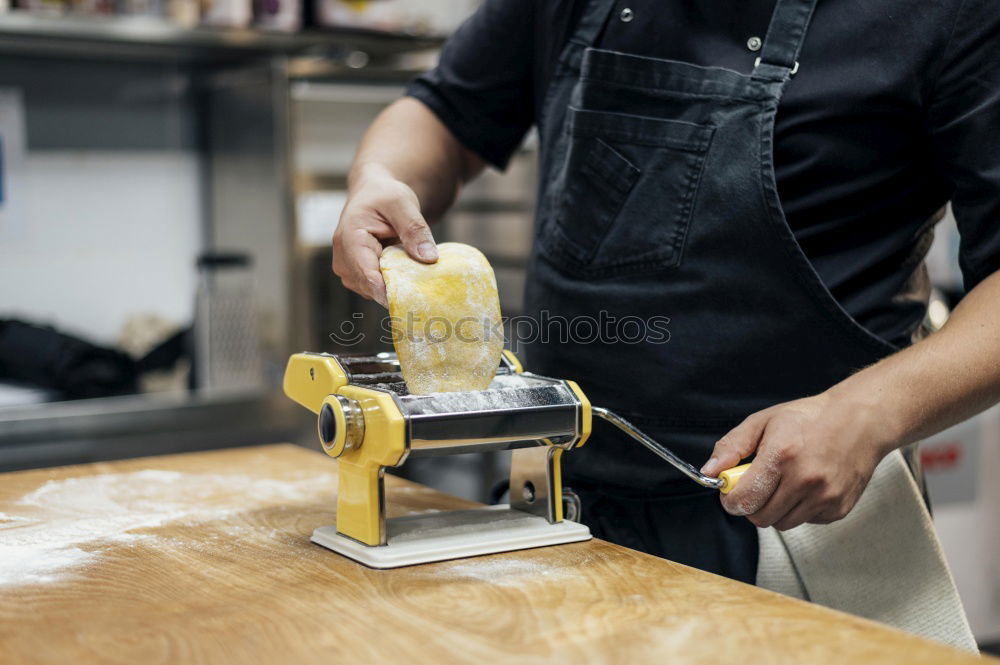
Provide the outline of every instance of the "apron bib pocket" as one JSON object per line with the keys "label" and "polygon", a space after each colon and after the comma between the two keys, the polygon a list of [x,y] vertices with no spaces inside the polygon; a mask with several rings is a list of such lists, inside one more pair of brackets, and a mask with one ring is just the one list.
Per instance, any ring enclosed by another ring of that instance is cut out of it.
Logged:
{"label": "apron bib pocket", "polygon": [[[542,224],[540,247],[547,260],[567,272],[593,278],[619,276],[673,267],[679,264],[702,171],[714,130],[711,126],[640,116],[570,108],[567,118],[568,150],[559,177],[566,186],[552,188],[559,193],[547,206],[547,223]],[[653,223],[635,224],[633,220],[653,218]]]}
{"label": "apron bib pocket", "polygon": [[567,161],[568,183],[559,201],[554,202],[556,216],[546,236],[546,245],[569,266],[588,266],[600,244],[640,175],[640,171],[618,152],[599,138],[587,138],[574,142]]}

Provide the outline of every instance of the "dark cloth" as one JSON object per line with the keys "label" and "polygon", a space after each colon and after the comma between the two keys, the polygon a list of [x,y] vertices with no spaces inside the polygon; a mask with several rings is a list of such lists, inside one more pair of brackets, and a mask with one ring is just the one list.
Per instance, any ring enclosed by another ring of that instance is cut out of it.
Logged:
{"label": "dark cloth", "polygon": [[[1000,268],[1000,5],[993,0],[826,0],[818,5],[799,59],[801,67],[788,86],[777,115],[774,147],[778,190],[793,234],[834,298],[863,326],[896,346],[908,343],[924,316],[922,259],[930,240],[930,220],[950,198],[962,236],[960,259],[967,290]],[[487,0],[479,11],[449,39],[437,68],[412,82],[408,93],[427,104],[467,147],[495,166],[503,167],[530,127],[538,121],[555,64],[583,3],[572,0]],[[748,37],[764,37],[774,0],[631,0],[617,3],[595,47],[749,73],[758,54],[747,47]],[[634,10],[634,19],[625,23],[618,18],[625,5]]]}
{"label": "dark cloth", "polygon": [[720,510],[718,492],[699,488],[668,496],[650,497],[644,494],[615,491],[605,486],[587,485],[577,482],[573,486],[583,506],[579,521],[587,525],[595,537],[635,550],[708,571],[751,584],[755,584],[758,559],[756,544],[756,527],[745,518],[731,516]]}
{"label": "dark cloth", "polygon": [[172,369],[181,358],[190,358],[191,332],[189,328],[179,330],[152,349],[143,357],[137,360],[117,349],[98,346],[88,341],[50,327],[17,320],[0,320],[0,380],[53,390],[66,399],[93,398],[135,393],[139,390],[138,379],[144,373]]}
{"label": "dark cloth", "polygon": [[[840,307],[812,267],[784,216],[773,171],[774,117],[793,72],[817,0],[778,0],[760,52],[760,63],[750,74],[594,48],[616,0],[590,0],[559,57],[539,120],[540,179],[537,236],[526,280],[525,311],[541,326],[546,313],[570,321],[633,321],[648,330],[627,343],[618,323],[595,335],[578,332],[561,340],[542,333],[527,347],[528,366],[539,373],[576,379],[592,401],[619,413],[690,463],[701,464],[725,430],[749,414],[778,403],[820,392],[896,349],[864,328]],[[591,442],[562,463],[569,484],[598,490],[582,497],[583,514],[599,533],[620,542],[742,580],[753,580],[758,543],[753,525],[732,519],[710,493],[693,493],[690,479],[620,433],[595,425]],[[668,336],[650,334],[654,323],[673,313]],[[681,547],[678,542],[693,538],[697,547]]]}
{"label": "dark cloth", "polygon": [[133,393],[137,390],[138,368],[134,360],[118,350],[98,346],[79,338],[58,331],[53,328],[14,320],[0,320],[0,379],[54,390],[67,398],[90,398]]}

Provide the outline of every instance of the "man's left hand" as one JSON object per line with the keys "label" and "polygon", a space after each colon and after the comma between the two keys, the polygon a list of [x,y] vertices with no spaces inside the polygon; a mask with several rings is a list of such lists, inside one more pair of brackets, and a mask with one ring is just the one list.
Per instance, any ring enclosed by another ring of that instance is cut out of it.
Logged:
{"label": "man's left hand", "polygon": [[843,519],[854,506],[870,479],[878,462],[895,446],[879,443],[879,417],[872,407],[857,403],[847,404],[828,393],[776,405],[751,415],[716,443],[711,457],[702,470],[706,475],[715,476],[756,452],[755,461],[731,492],[721,497],[725,510],[731,514],[745,516],[759,528],[773,526],[780,530],[790,529],[807,522],[824,524]]}

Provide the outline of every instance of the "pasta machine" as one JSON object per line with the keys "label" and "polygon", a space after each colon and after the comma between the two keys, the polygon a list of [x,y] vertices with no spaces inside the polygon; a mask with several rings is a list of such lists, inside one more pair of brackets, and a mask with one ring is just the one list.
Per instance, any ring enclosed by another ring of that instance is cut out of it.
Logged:
{"label": "pasta machine", "polygon": [[[504,351],[495,377],[487,390],[413,396],[407,391],[395,353],[347,354],[299,353],[290,358],[284,378],[284,390],[289,397],[318,415],[317,430],[324,452],[338,460],[337,525],[316,528],[311,541],[377,569],[587,540],[591,537],[588,527],[564,518],[560,460],[563,453],[584,444],[590,434],[593,415],[607,419],[700,484],[727,492],[745,467],[728,470],[716,478],[707,477],[613,413],[591,405],[575,382],[526,373],[512,352]],[[492,451],[511,450],[510,505],[386,518],[385,468],[398,467],[412,457]]]}

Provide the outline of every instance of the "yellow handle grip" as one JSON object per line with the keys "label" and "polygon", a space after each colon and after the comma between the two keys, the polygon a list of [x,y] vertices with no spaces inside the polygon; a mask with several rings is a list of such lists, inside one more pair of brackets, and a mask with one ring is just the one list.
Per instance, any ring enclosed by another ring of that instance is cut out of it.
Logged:
{"label": "yellow handle grip", "polygon": [[723,484],[718,490],[723,494],[727,494],[734,489],[736,485],[745,472],[750,468],[751,463],[740,465],[724,471],[719,474],[719,479],[723,480]]}

